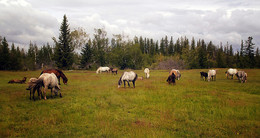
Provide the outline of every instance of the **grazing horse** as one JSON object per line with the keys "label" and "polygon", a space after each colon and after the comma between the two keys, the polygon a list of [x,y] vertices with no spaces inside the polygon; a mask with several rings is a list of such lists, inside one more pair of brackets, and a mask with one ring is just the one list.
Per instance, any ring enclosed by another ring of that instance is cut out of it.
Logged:
{"label": "grazing horse", "polygon": [[209,70],[208,73],[208,80],[209,82],[212,78],[212,82],[213,80],[216,81],[216,70]]}
{"label": "grazing horse", "polygon": [[135,72],[131,71],[127,72],[124,72],[120,78],[118,82],[118,87],[119,89],[122,83],[123,80],[124,84],[124,88],[125,86],[125,81],[129,82],[128,83],[129,88],[130,86],[129,81],[132,81],[133,85],[133,88],[135,88],[135,81],[137,80],[138,76]]}
{"label": "grazing horse", "polygon": [[110,68],[108,67],[99,67],[96,72],[98,74],[99,73],[106,72],[110,72]]}
{"label": "grazing horse", "polygon": [[48,69],[43,71],[42,70],[41,74],[46,73],[53,73],[57,76],[59,84],[60,86],[60,76],[63,80],[63,83],[66,85],[68,81],[67,77],[65,75],[61,70],[55,69]]}
{"label": "grazing horse", "polygon": [[117,68],[113,68],[111,69],[110,67],[112,74],[117,74],[118,70]]}
{"label": "grazing horse", "polygon": [[237,69],[233,69],[232,68],[228,69],[225,73],[226,73],[227,80],[228,78],[228,76],[232,76],[231,79],[233,79],[233,76],[238,72]]}
{"label": "grazing horse", "polygon": [[179,80],[181,76],[181,74],[179,70],[173,69],[172,69],[169,74],[170,75],[174,74],[176,79]]}
{"label": "grazing horse", "polygon": [[[58,84],[58,80],[55,74],[54,73],[48,74],[50,73],[43,73],[37,80],[35,83],[36,83],[36,87],[35,85],[36,88],[39,87],[43,86],[44,88],[44,98],[46,101],[46,93],[47,89],[51,89],[51,97],[54,97],[52,96],[52,92],[53,90],[56,96],[59,90],[60,90],[60,86]],[[62,95],[60,92],[60,97],[62,97]]]}
{"label": "grazing horse", "polygon": [[239,71],[235,74],[241,83],[245,83],[247,80],[247,73],[246,73],[243,71]]}
{"label": "grazing horse", "polygon": [[208,73],[206,72],[200,72],[201,76],[201,79],[204,80],[203,76],[204,78],[205,76],[205,82],[207,77],[208,77]]}
{"label": "grazing horse", "polygon": [[11,80],[7,83],[18,83],[22,84],[25,83],[25,82],[27,78],[28,77],[24,77],[22,80],[14,79],[15,80]]}
{"label": "grazing horse", "polygon": [[35,78],[30,78],[30,80],[28,82],[28,88],[26,88],[26,90],[30,90],[30,101],[31,99],[31,94],[33,94],[33,98],[34,102],[35,100],[34,94],[37,89],[38,96],[40,100],[41,99],[42,93],[40,87],[41,89],[40,85],[36,85],[36,81],[39,79]]}
{"label": "grazing horse", "polygon": [[150,75],[149,72],[150,72],[149,68],[145,68],[144,71],[146,80],[147,79],[148,79]]}
{"label": "grazing horse", "polygon": [[170,74],[172,75],[169,75],[166,81],[170,84],[172,83],[174,86],[176,77],[174,73]]}

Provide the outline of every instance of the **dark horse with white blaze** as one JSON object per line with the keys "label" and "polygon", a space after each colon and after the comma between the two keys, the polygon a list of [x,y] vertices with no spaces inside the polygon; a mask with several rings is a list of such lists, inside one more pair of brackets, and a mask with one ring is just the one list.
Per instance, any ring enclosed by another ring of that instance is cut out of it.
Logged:
{"label": "dark horse with white blaze", "polygon": [[119,89],[122,83],[123,80],[124,84],[124,88],[125,86],[125,81],[129,82],[128,83],[129,88],[130,86],[129,81],[132,81],[134,89],[135,87],[135,81],[137,80],[138,76],[135,72],[131,71],[129,72],[124,72],[120,78],[118,82],[118,87]]}
{"label": "dark horse with white blaze", "polygon": [[66,84],[67,84],[68,80],[64,73],[60,70],[56,69],[48,69],[43,71],[42,70],[41,74],[46,73],[53,73],[57,76],[59,84],[60,86],[60,76],[63,80],[63,83]]}

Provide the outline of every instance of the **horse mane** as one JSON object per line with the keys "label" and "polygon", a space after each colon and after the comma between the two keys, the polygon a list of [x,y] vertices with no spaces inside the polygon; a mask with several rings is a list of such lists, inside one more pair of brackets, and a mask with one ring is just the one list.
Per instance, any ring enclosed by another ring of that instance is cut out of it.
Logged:
{"label": "horse mane", "polygon": [[68,80],[64,73],[60,70],[56,69],[61,75],[61,77],[64,78],[62,79],[67,81]]}
{"label": "horse mane", "polygon": [[118,84],[119,86],[119,82],[123,81],[122,80],[122,76],[126,73],[124,72],[121,76],[118,82]]}

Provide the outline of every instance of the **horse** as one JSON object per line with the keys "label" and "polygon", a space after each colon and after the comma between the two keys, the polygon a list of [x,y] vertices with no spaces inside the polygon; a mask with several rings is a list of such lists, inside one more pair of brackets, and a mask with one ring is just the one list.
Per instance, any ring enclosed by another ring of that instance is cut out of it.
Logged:
{"label": "horse", "polygon": [[236,75],[238,79],[241,83],[245,83],[247,80],[247,73],[246,73],[243,71],[239,71],[234,75]]}
{"label": "horse", "polygon": [[114,73],[117,74],[118,70],[117,68],[112,68],[111,71],[113,75]]}
{"label": "horse", "polygon": [[35,100],[34,94],[37,89],[38,96],[40,100],[41,99],[42,93],[40,87],[41,89],[40,85],[36,85],[36,81],[39,79],[35,78],[30,78],[30,80],[28,82],[28,88],[26,88],[26,90],[30,90],[30,101],[31,99],[31,94],[33,94],[33,98],[34,102]]}
{"label": "horse", "polygon": [[131,71],[128,72],[124,72],[120,78],[118,82],[118,88],[120,88],[123,80],[124,84],[124,88],[125,86],[125,81],[129,82],[128,83],[129,88],[130,86],[129,81],[132,81],[133,85],[133,88],[135,88],[135,81],[137,80],[138,76],[135,72]]}
{"label": "horse", "polygon": [[63,83],[66,85],[68,81],[67,77],[65,75],[61,70],[55,69],[49,69],[42,71],[41,74],[46,73],[53,73],[57,76],[59,85],[61,85],[60,82],[60,76],[63,80]]}
{"label": "horse", "polygon": [[[58,92],[61,89],[59,85],[58,84],[58,80],[55,74],[53,73],[49,74],[51,73],[44,73],[36,80],[35,84],[36,82],[36,86],[34,87],[39,87],[43,86],[44,88],[44,98],[46,101],[46,93],[47,89],[51,89],[51,97],[54,97],[52,96],[52,92],[53,90],[56,96]],[[60,92],[60,97],[62,97],[62,95]]]}
{"label": "horse", "polygon": [[174,73],[176,79],[179,80],[181,76],[181,74],[179,70],[173,69],[172,69],[169,74],[170,75],[172,75]]}
{"label": "horse", "polygon": [[18,83],[22,84],[26,82],[27,77],[25,77],[21,80],[15,79],[9,81],[8,83]]}
{"label": "horse", "polygon": [[170,74],[172,75],[169,75],[166,81],[169,83],[167,84],[171,84],[171,82],[174,86],[176,77],[174,73]]}
{"label": "horse", "polygon": [[149,73],[149,71],[150,73],[149,68],[145,68],[144,71],[146,80],[147,79],[148,79],[150,75]]}
{"label": "horse", "polygon": [[208,80],[209,82],[212,78],[212,82],[213,80],[216,81],[216,70],[209,70],[208,73]]}
{"label": "horse", "polygon": [[228,80],[228,76],[232,76],[231,80],[232,78],[233,80],[233,76],[238,72],[237,69],[233,69],[232,68],[228,69],[225,73]]}
{"label": "horse", "polygon": [[97,74],[103,72],[110,72],[110,68],[108,67],[99,67],[96,72]]}
{"label": "horse", "polygon": [[200,72],[201,76],[201,79],[204,80],[203,76],[204,78],[205,76],[205,82],[207,77],[208,77],[208,73],[206,72]]}

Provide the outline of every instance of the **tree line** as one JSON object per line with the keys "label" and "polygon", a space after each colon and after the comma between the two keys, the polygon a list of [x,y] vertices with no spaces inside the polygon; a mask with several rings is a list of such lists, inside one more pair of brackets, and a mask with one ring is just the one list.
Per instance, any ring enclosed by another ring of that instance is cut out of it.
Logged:
{"label": "tree line", "polygon": [[160,63],[165,62],[169,69],[172,68],[171,62],[180,64],[174,64],[179,66],[174,68],[196,69],[194,68],[225,68],[229,67],[238,68],[260,68],[260,63],[259,48],[255,49],[255,45],[251,36],[246,40],[241,42],[241,47],[239,51],[234,51],[232,46],[229,43],[217,45],[213,44],[212,41],[206,43],[202,38],[196,41],[193,37],[190,41],[187,37],[180,37],[175,40],[171,37],[165,36],[159,40],[155,40],[151,38],[142,37],[142,36],[131,39],[121,34],[115,35],[110,40],[107,36],[107,33],[104,28],[94,30],[93,38],[90,38],[88,34],[82,28],[78,28],[71,31],[70,30],[67,17],[64,15],[60,28],[60,33],[58,38],[53,37],[54,44],[51,47],[48,43],[40,47],[30,42],[28,51],[21,49],[13,44],[10,47],[5,37],[4,38],[0,37],[0,70],[32,70],[48,68],[73,69],[95,69],[100,66],[110,66],[122,69],[130,68],[131,69],[141,69],[145,67],[164,69],[166,68],[160,68]]}

